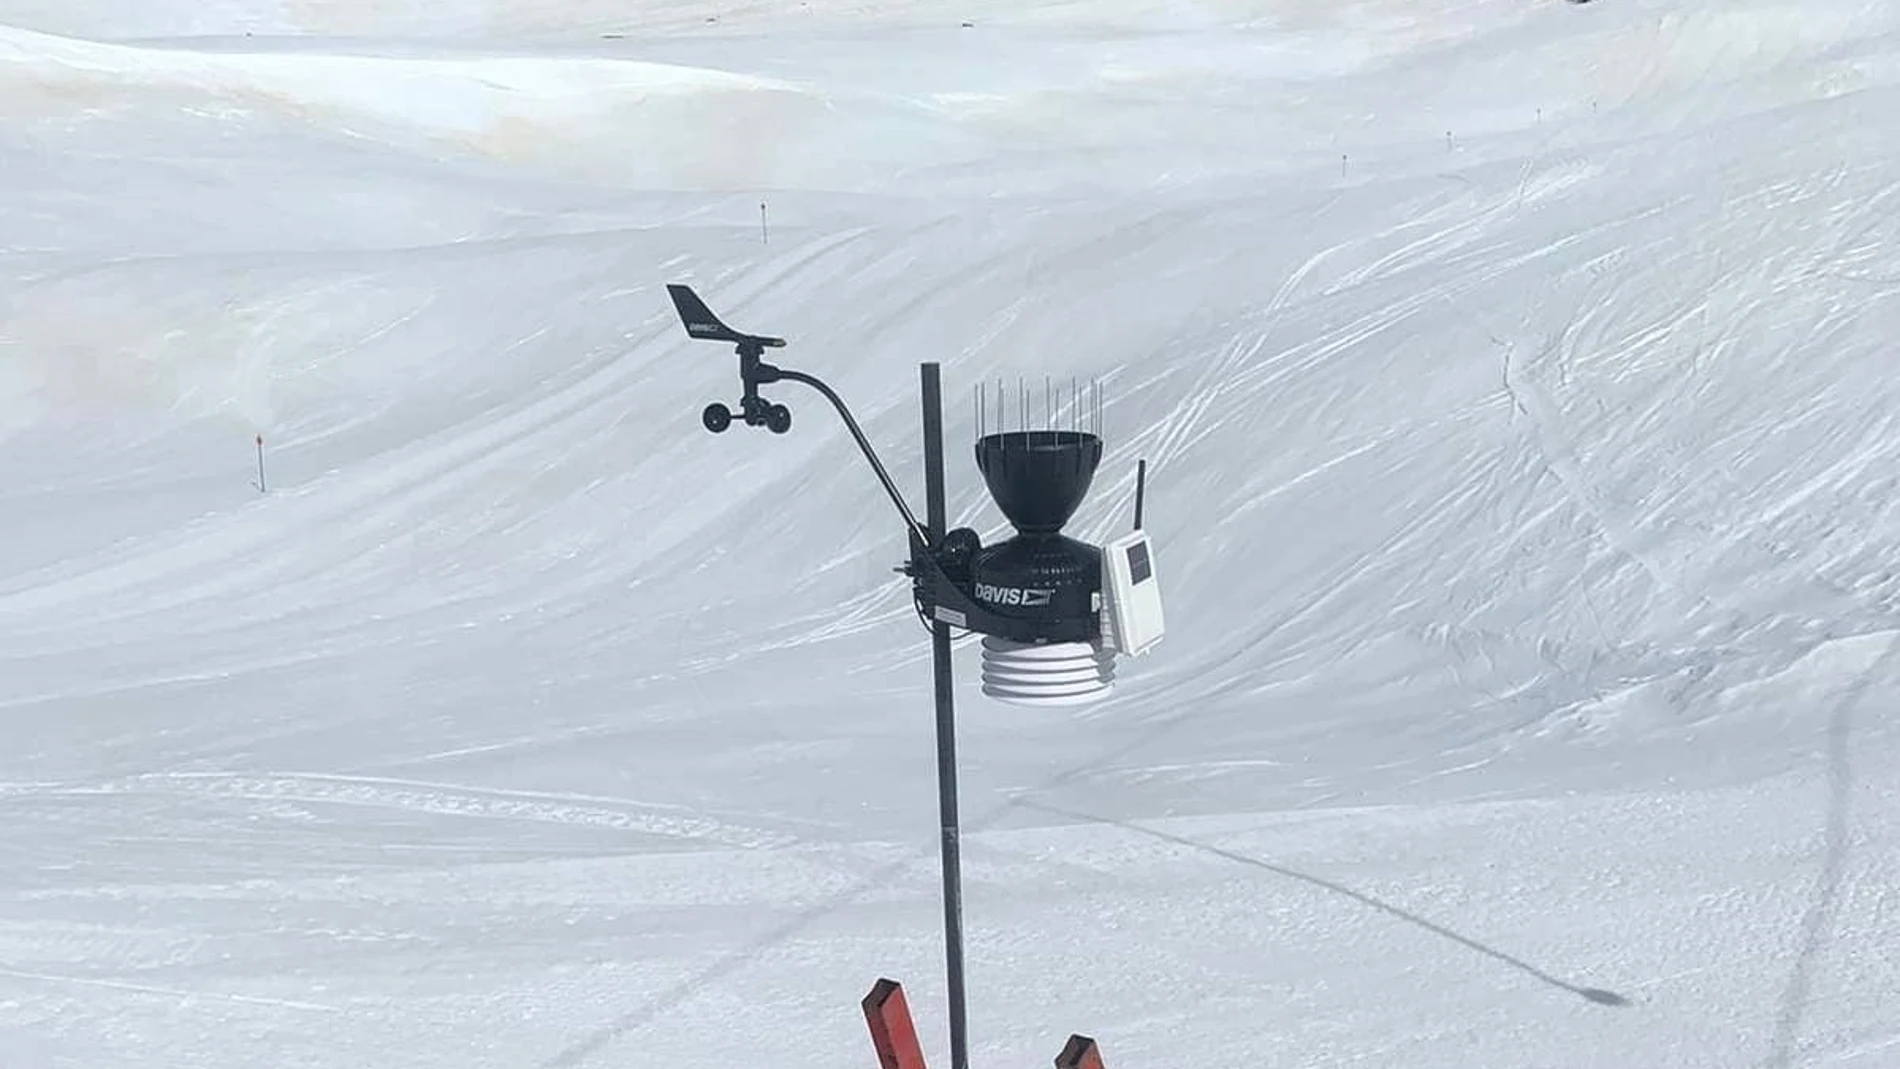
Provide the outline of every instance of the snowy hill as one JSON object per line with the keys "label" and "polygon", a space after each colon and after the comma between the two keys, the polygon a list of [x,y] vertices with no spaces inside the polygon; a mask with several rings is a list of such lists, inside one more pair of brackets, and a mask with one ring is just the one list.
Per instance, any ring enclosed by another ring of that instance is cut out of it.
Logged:
{"label": "snowy hill", "polygon": [[152,2],[0,0],[0,842],[0,1066],[554,1066],[872,1065],[856,1001],[879,975],[905,980],[935,1065],[944,1057],[929,662],[899,576],[903,534],[845,433],[814,394],[784,385],[794,432],[705,434],[698,410],[738,392],[731,354],[684,338],[662,286],[690,281],[736,326],[790,338],[778,362],[824,375],[848,399],[906,491],[921,499],[916,364],[944,364],[953,516],[994,538],[1006,530],[968,456],[980,384],[1100,379],[1109,453],[1071,534],[1099,540],[1125,528],[1142,457],[1171,633],[1099,706],[1043,712],[991,704],[958,654],[974,1065],[1045,1065],[1071,1030],[1097,1036],[1113,1065],[1690,1066],[1884,1064],[1900,1046],[1892,888],[1900,873],[1899,648],[1900,10],[1867,0],[1766,3],[972,3]]}

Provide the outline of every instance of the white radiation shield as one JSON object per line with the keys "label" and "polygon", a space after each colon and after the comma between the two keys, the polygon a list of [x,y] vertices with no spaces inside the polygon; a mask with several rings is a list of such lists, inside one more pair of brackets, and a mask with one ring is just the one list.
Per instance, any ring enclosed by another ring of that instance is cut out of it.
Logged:
{"label": "white radiation shield", "polygon": [[982,692],[990,697],[1014,704],[1046,706],[1084,704],[1102,699],[1113,689],[1114,653],[1089,642],[1030,644],[986,635],[982,641]]}

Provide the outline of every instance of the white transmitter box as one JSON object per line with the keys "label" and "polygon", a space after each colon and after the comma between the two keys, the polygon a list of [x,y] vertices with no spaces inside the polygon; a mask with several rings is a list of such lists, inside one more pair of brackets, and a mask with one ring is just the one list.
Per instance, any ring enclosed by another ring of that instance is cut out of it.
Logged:
{"label": "white transmitter box", "polygon": [[1144,531],[1138,529],[1103,546],[1103,576],[1105,639],[1117,652],[1130,655],[1143,655],[1163,637],[1164,617],[1150,540]]}

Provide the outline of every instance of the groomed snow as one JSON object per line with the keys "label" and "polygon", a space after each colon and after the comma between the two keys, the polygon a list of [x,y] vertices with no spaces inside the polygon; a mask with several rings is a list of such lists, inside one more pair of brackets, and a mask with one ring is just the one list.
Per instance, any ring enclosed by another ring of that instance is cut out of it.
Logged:
{"label": "groomed snow", "polygon": [[928,650],[899,575],[903,531],[843,429],[814,393],[784,384],[793,433],[704,433],[699,408],[738,394],[731,352],[685,339],[662,286],[689,281],[735,326],[790,338],[773,359],[836,385],[919,508],[918,362],[943,363],[953,520],[1005,535],[970,457],[979,385],[1103,384],[1108,454],[1071,534],[1100,541],[1126,529],[1141,458],[1170,634],[1097,707],[1024,711],[981,696],[970,642],[957,654],[974,1067],[1047,1065],[1071,1031],[1097,1037],[1111,1066],[1879,1067],[1900,1061],[1900,376],[1900,9],[1876,0],[1268,3],[477,2],[0,0],[0,1054],[0,1067],[515,1068],[873,1065],[857,1001],[880,975],[905,982],[933,1065],[947,1066]]}

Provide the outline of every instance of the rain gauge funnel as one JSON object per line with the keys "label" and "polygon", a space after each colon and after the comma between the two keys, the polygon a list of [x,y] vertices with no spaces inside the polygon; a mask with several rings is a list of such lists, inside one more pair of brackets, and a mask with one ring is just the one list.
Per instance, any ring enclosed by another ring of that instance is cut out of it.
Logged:
{"label": "rain gauge funnel", "polygon": [[1055,534],[1069,521],[1089,489],[1103,453],[1103,443],[1097,435],[1075,431],[1045,430],[990,434],[976,442],[976,461],[994,500],[1011,524],[1022,534]]}
{"label": "rain gauge funnel", "polygon": [[1102,549],[1060,534],[1088,491],[1104,450],[1101,438],[1089,432],[1035,429],[986,435],[975,444],[976,459],[993,499],[1018,533],[1015,537],[977,552],[971,572],[974,598],[994,613],[1046,631],[1055,639],[1022,640],[991,634],[982,643],[982,686],[984,693],[999,700],[1030,705],[1078,704],[1103,698],[1113,686],[1114,653],[1076,633],[1075,624],[1098,618],[1102,580]]}

